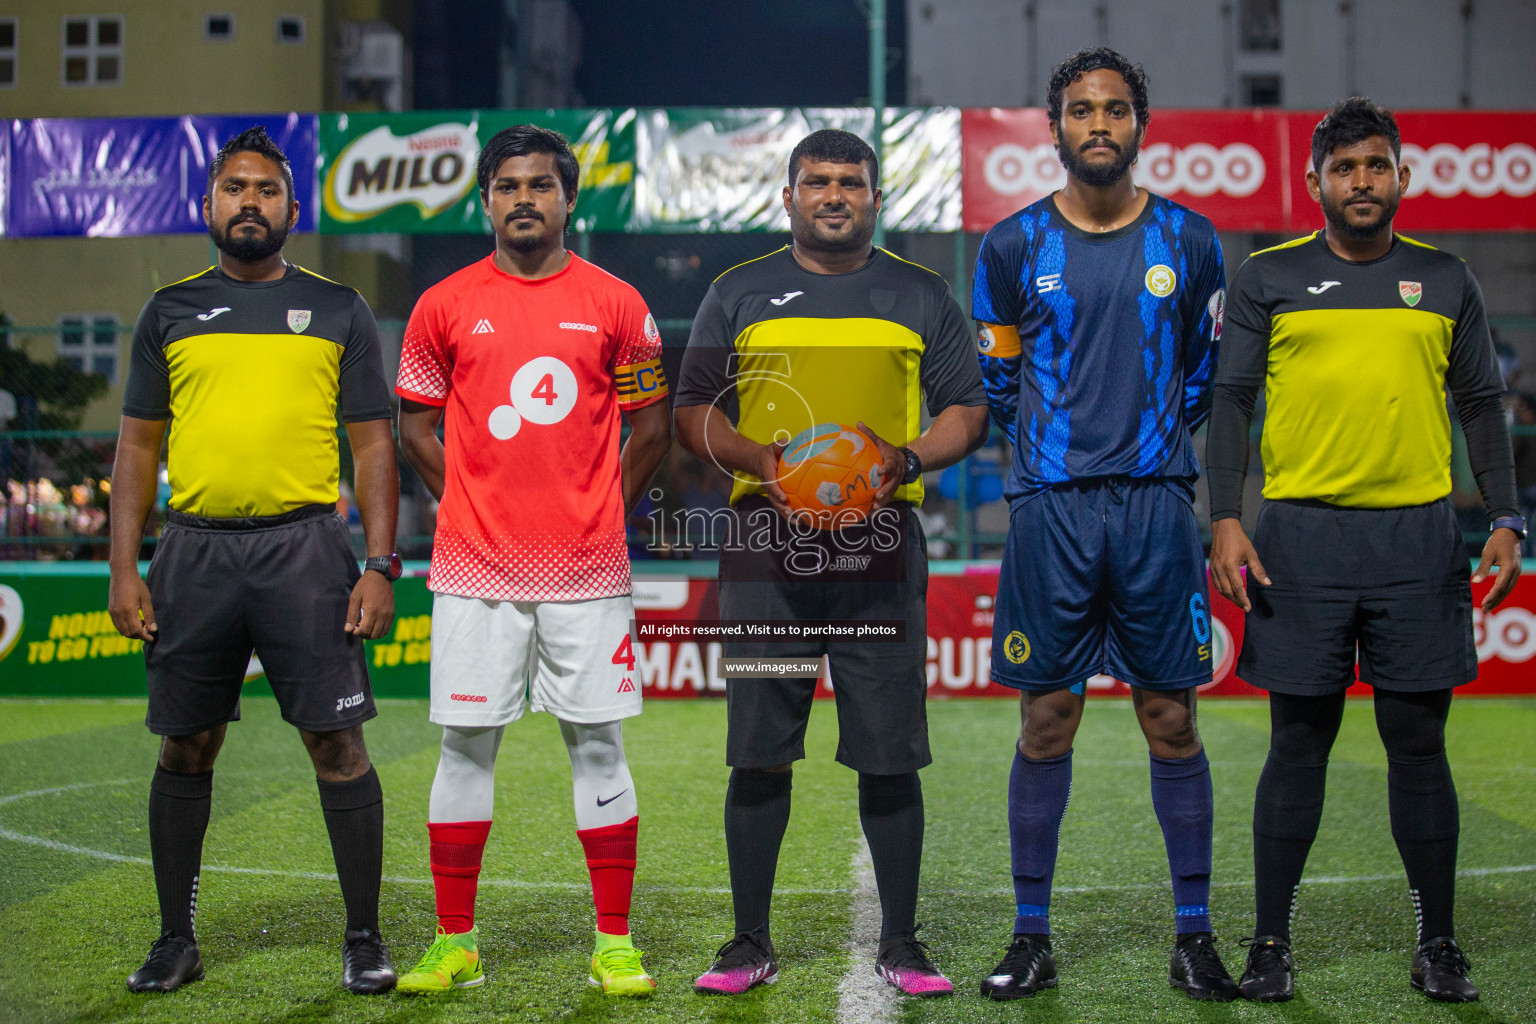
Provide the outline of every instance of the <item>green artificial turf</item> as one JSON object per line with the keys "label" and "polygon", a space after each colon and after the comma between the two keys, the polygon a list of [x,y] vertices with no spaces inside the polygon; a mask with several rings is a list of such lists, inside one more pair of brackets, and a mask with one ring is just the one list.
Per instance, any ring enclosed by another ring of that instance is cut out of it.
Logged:
{"label": "green artificial turf", "polygon": [[[624,729],[643,820],[633,930],[660,988],[648,1004],[605,1000],[586,985],[593,912],[570,803],[569,768],[554,722],[542,714],[511,726],[500,752],[497,807],[477,906],[488,984],[440,999],[350,996],[339,988],[341,907],[312,775],[300,743],[269,700],[251,699],[218,765],[197,920],[208,978],[172,995],[130,995],[122,985],[158,932],[144,808],[157,743],[142,727],[142,702],[0,702],[0,1020],[44,1024],[68,1021],[605,1021],[834,1022],[848,951],[858,833],[855,775],[834,763],[834,708],[819,704],[808,737],[809,760],[798,766],[773,915],[782,981],[732,1000],[694,996],[690,982],[729,936],[731,916],[722,822],[724,703],[655,701]],[[923,773],[928,825],[920,919],[934,958],[958,986],[954,998],[897,1003],[893,1020],[924,1021],[1536,1021],[1536,700],[1461,700],[1454,705],[1448,739],[1463,813],[1457,929],[1485,999],[1462,1008],[1432,1005],[1406,984],[1414,917],[1386,819],[1385,762],[1367,701],[1351,703],[1333,756],[1327,808],[1295,919],[1298,999],[1282,1006],[1194,1004],[1165,983],[1173,913],[1160,832],[1149,802],[1146,752],[1128,702],[1091,701],[1075,751],[1073,801],[1063,828],[1052,919],[1062,986],[1026,1002],[990,1004],[974,988],[1006,948],[1013,914],[1004,805],[1017,714],[1010,701],[941,701],[929,705],[935,764]],[[424,821],[439,739],[422,702],[390,701],[366,731],[387,797],[382,927],[402,971],[426,948],[435,924]],[[1252,907],[1249,807],[1267,741],[1267,711],[1261,702],[1207,700],[1200,727],[1214,765],[1217,814],[1212,912],[1227,964],[1237,974]]]}

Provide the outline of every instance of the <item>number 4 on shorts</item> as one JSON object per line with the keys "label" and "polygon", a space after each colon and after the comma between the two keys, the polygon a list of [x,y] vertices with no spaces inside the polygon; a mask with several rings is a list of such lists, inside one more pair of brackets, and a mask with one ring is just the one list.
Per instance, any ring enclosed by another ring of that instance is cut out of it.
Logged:
{"label": "number 4 on shorts", "polygon": [[618,665],[623,665],[627,671],[634,672],[636,665],[636,661],[632,648],[630,636],[626,633],[612,656],[611,663]]}

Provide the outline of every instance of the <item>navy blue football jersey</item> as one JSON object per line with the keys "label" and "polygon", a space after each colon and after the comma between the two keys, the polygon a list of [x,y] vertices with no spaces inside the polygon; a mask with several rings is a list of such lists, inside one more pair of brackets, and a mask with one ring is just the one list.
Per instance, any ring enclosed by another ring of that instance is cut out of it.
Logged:
{"label": "navy blue football jersey", "polygon": [[980,322],[980,358],[992,416],[1016,445],[1005,493],[1011,501],[1071,480],[1117,476],[1195,480],[1200,470],[1189,435],[1208,414],[1224,299],[1224,267],[1215,229],[1208,219],[1154,193],[1134,223],[1101,235],[1087,232],[1066,221],[1050,195],[995,225],[984,238],[975,273],[972,316]]}

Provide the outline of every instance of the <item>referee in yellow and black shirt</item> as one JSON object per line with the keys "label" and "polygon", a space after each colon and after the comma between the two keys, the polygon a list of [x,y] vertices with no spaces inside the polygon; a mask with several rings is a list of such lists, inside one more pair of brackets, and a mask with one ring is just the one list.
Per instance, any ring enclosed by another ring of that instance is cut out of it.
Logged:
{"label": "referee in yellow and black shirt", "polygon": [[[848,131],[824,128],[802,139],[791,152],[782,196],[793,244],[727,271],[713,282],[695,319],[674,402],[680,445],[732,476],[734,519],[720,550],[719,614],[722,620],[905,620],[905,638],[896,644],[814,639],[782,644],[745,639],[725,643],[725,657],[827,658],[834,681],[839,727],[838,761],[858,772],[860,819],[871,853],[882,914],[876,973],[906,995],[939,995],[953,991],[914,936],[925,815],[918,770],[931,763],[925,705],[927,547],[914,510],[923,498],[922,472],[951,466],[986,440],[987,406],[970,325],[940,275],[871,245],[882,200],[877,156],[866,142]],[[793,762],[805,757],[803,740],[817,683],[815,678],[728,679],[726,835],[736,933],[694,985],[699,992],[735,995],[778,978],[769,916],[776,866],[790,813]],[[882,456],[879,508],[869,520],[823,531],[796,528],[781,482],[780,453],[792,438],[816,424],[841,424]],[[925,401],[933,419],[924,430],[920,415]]]}
{"label": "referee in yellow and black shirt", "polygon": [[[1341,723],[1345,692],[1356,676],[1373,688],[1377,728],[1387,751],[1390,826],[1406,871],[1419,928],[1409,981],[1433,999],[1463,1003],[1479,996],[1452,931],[1459,815],[1443,737],[1453,689],[1477,677],[1468,564],[1449,500],[1451,433],[1444,393],[1453,398],[1493,530],[1473,580],[1501,568],[1483,608],[1494,608],[1515,584],[1525,523],[1518,517],[1511,446],[1499,399],[1503,390],[1477,282],[1462,260],[1392,232],[1392,219],[1409,180],[1393,115],[1359,97],[1339,103],[1315,129],[1307,186],[1326,214],[1324,231],[1253,254],[1233,279],[1226,310],[1207,453],[1213,525],[1212,576],[1218,591],[1248,612],[1238,673],[1270,694],[1271,743],[1254,802],[1257,922],[1239,992],[1248,999],[1277,1002],[1293,996],[1289,923],[1303,868],[1322,815],[1328,755]],[[1263,426],[1264,502],[1251,544],[1239,522],[1252,411],[1261,386],[1268,402]]]}
{"label": "referee in yellow and black shirt", "polygon": [[[393,547],[399,496],[389,401],[374,318],[359,293],[285,262],[281,248],[298,214],[290,164],[258,126],[226,143],[210,166],[203,215],[220,253],[217,266],[155,292],[136,324],[112,485],[110,613],[122,634],[145,641],[149,729],[163,738],[149,798],[150,843],[163,932],[128,983],[132,991],[169,991],[204,975],[194,929],[201,851],[210,811],[213,767],[229,722],[238,718],[240,690],[252,650],[259,656],[285,720],[298,728],[313,763],[347,914],[342,984],[356,993],[393,988],[395,975],[378,931],[383,819],[382,792],[363,741],[361,723],[375,715],[361,641],[385,634],[393,618],[392,582],[400,573]],[[338,412],[352,447],[357,497],[370,557],[360,574],[346,525],[338,513]],[[136,558],[157,486],[161,445],[169,424],[170,513],[145,581],[138,575]]]}

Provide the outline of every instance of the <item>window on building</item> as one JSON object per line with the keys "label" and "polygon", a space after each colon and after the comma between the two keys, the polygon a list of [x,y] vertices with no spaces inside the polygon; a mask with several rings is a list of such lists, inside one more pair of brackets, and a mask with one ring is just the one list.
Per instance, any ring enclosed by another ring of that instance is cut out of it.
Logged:
{"label": "window on building", "polygon": [[83,372],[101,374],[111,385],[116,383],[116,373],[119,356],[118,341],[118,317],[114,314],[64,314],[59,319],[58,351],[60,359]]}
{"label": "window on building", "polygon": [[1243,105],[1253,107],[1263,107],[1280,106],[1283,102],[1283,84],[1281,76],[1273,74],[1253,74],[1242,76],[1241,82]]}
{"label": "window on building", "polygon": [[299,15],[279,15],[276,22],[276,38],[279,43],[292,44],[303,44],[305,40],[305,25],[304,18]]}
{"label": "window on building", "polygon": [[1239,48],[1248,52],[1272,52],[1281,50],[1282,44],[1280,0],[1241,0],[1239,21]]}
{"label": "window on building", "polygon": [[0,18],[0,88],[14,86],[17,80],[18,32],[18,23],[16,18]]}
{"label": "window on building", "polygon": [[80,16],[64,18],[61,75],[65,86],[113,86],[121,83],[123,54],[123,19],[119,16]]}
{"label": "window on building", "polygon": [[208,14],[205,19],[205,40],[219,42],[226,42],[233,41],[235,37],[235,16],[231,14]]}

